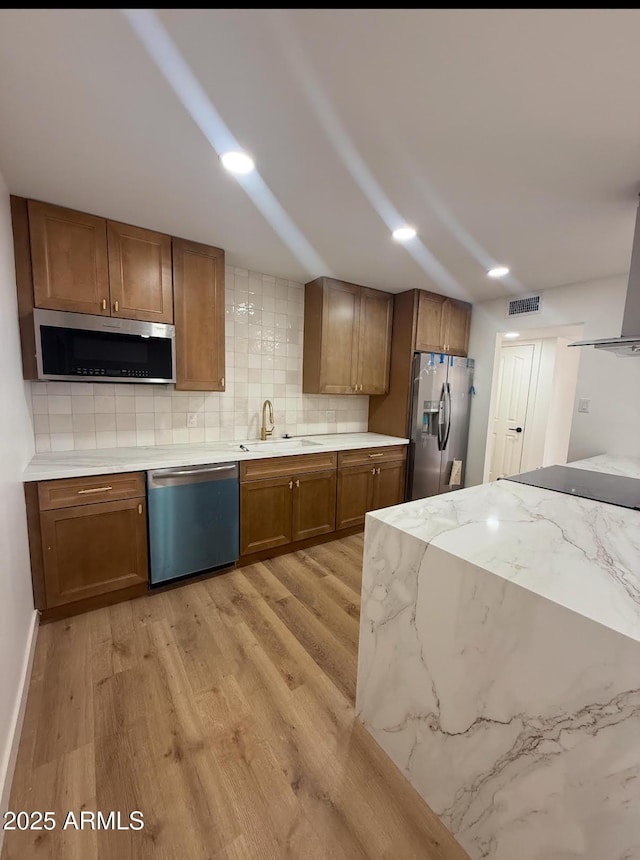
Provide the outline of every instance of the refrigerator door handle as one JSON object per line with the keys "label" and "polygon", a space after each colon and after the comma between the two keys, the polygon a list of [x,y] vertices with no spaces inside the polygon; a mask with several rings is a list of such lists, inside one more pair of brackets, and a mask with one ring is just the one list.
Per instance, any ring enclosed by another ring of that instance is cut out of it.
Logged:
{"label": "refrigerator door handle", "polygon": [[451,428],[451,396],[450,383],[446,382],[446,430],[441,450],[445,450],[447,446]]}
{"label": "refrigerator door handle", "polygon": [[446,423],[445,420],[445,383],[443,383],[439,404],[437,436],[438,450],[443,451],[445,446],[444,435]]}

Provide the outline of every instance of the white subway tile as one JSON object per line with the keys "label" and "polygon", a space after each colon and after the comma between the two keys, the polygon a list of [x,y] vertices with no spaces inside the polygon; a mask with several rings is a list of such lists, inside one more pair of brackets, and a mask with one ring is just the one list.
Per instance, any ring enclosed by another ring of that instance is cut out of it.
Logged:
{"label": "white subway tile", "polygon": [[51,451],[66,451],[74,449],[74,444],[73,433],[51,433]]}
{"label": "white subway tile", "polygon": [[115,409],[117,414],[133,414],[135,411],[135,398],[116,394],[115,399]]}
{"label": "white subway tile", "polygon": [[97,430],[95,435],[96,437],[96,447],[100,449],[112,448],[117,447],[117,433],[114,431],[101,431]]}
{"label": "white subway tile", "polygon": [[74,382],[76,383],[70,384],[71,391],[70,392],[72,396],[92,395],[94,392],[94,388],[93,383]]}
{"label": "white subway tile", "polygon": [[94,396],[90,395],[79,395],[71,397],[71,411],[76,414],[93,414],[95,410]]}
{"label": "white subway tile", "polygon": [[77,433],[95,432],[95,415],[92,413],[77,413],[72,415],[72,423],[74,435]]}
{"label": "white subway tile", "polygon": [[36,435],[49,434],[50,430],[49,416],[42,414],[34,414],[33,421],[34,431]]}
{"label": "white subway tile", "polygon": [[94,408],[96,413],[115,413],[115,396],[111,395],[101,395],[94,395]]}
{"label": "white subway tile", "polygon": [[72,384],[64,382],[46,382],[48,396],[54,396],[69,395],[71,394]]}
{"label": "white subway tile", "polygon": [[48,414],[49,410],[49,400],[48,396],[34,395],[32,397],[32,411],[33,415],[41,414],[44,415]]}
{"label": "white subway tile", "polygon": [[156,428],[154,422],[155,417],[154,413],[137,413],[135,417],[136,421],[136,431],[152,430]]}
{"label": "white subway tile", "polygon": [[49,426],[51,434],[70,433],[72,432],[73,427],[71,414],[63,414],[59,415],[49,415]]}
{"label": "white subway tile", "polygon": [[182,428],[174,428],[172,432],[173,434],[173,444],[185,444],[189,442],[189,432],[186,427]]}
{"label": "white subway tile", "polygon": [[74,450],[84,450],[95,449],[97,446],[95,432],[74,432],[73,436]]}
{"label": "white subway tile", "polygon": [[[48,410],[49,414],[71,414],[71,395],[50,395],[48,398]],[[67,450],[65,449],[56,449],[59,450]]]}
{"label": "white subway tile", "polygon": [[142,430],[136,430],[136,446],[153,446],[155,443],[155,431],[152,429],[146,429]]}
{"label": "white subway tile", "polygon": [[37,453],[45,453],[51,451],[51,437],[48,433],[44,435],[35,435],[35,449]]}
{"label": "white subway tile", "polygon": [[173,433],[171,429],[155,429],[155,445],[169,445],[173,444]]}
{"label": "white subway tile", "polygon": [[147,396],[135,395],[135,413],[154,413],[154,398],[151,396]]}
{"label": "white subway tile", "polygon": [[116,429],[119,433],[125,431],[135,431],[135,413],[116,413]]}
{"label": "white subway tile", "polygon": [[118,430],[116,434],[117,438],[116,447],[136,447],[136,430]]}

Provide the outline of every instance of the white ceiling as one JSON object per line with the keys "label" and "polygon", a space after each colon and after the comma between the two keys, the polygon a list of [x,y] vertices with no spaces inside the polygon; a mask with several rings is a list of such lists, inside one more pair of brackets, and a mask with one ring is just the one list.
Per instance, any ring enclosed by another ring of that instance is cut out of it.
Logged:
{"label": "white ceiling", "polygon": [[[201,10],[159,10],[158,19],[233,136],[255,156],[260,176],[284,209],[299,243],[289,248],[236,180],[223,171],[208,140],[119,10],[1,10],[0,15],[0,168],[11,191],[223,247],[233,264],[304,282],[323,273],[394,292],[418,286],[477,299],[583,281],[628,271],[640,171],[639,10]],[[399,217],[417,226],[421,243],[413,242],[419,261],[389,236]],[[509,264],[514,278],[505,285],[488,279],[483,270],[494,261]]]}

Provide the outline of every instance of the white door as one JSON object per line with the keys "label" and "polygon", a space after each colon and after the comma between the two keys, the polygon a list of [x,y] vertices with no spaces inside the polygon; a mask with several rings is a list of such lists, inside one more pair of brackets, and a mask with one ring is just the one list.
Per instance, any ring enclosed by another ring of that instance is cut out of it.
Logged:
{"label": "white door", "polygon": [[529,397],[534,357],[534,344],[504,346],[501,350],[497,394],[492,424],[493,450],[489,480],[493,481],[500,477],[517,474],[521,471],[523,444],[526,429],[525,422]]}

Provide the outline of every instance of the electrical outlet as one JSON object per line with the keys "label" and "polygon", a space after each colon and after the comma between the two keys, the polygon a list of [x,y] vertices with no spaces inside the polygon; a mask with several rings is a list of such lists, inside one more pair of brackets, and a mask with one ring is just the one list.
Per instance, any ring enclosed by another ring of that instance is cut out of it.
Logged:
{"label": "electrical outlet", "polygon": [[187,428],[197,428],[197,413],[187,413]]}
{"label": "electrical outlet", "polygon": [[589,413],[590,409],[590,398],[581,397],[578,401],[578,413]]}
{"label": "electrical outlet", "polygon": [[329,422],[335,422],[336,418],[336,414],[334,410],[327,410],[326,413],[326,420]]}

